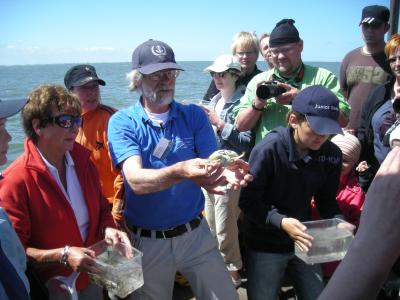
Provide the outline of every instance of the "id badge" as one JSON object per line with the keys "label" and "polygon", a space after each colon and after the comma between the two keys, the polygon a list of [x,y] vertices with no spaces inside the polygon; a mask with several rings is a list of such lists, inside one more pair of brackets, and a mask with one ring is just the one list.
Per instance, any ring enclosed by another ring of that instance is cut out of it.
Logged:
{"label": "id badge", "polygon": [[161,138],[159,142],[156,146],[152,154],[156,157],[161,160],[164,160],[168,155],[171,151],[173,146],[173,142],[163,137],[164,138]]}

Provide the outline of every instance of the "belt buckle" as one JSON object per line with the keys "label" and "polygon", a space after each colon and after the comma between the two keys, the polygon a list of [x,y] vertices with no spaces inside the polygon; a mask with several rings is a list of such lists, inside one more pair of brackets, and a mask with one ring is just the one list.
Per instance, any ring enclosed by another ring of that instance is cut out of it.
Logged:
{"label": "belt buckle", "polygon": [[170,231],[175,229],[177,227],[173,227],[163,230],[161,230],[161,231],[163,238],[163,239],[167,239],[166,235],[165,237],[165,232]]}

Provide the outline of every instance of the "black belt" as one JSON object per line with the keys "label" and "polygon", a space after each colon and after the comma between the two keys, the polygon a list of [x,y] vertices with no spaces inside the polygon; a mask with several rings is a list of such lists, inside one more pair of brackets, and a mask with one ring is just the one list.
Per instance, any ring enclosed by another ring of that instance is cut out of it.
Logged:
{"label": "black belt", "polygon": [[139,228],[135,226],[131,225],[128,225],[129,229],[136,235],[139,231],[140,236],[146,237],[150,237],[155,236],[155,238],[165,239],[179,236],[188,231],[188,227],[192,230],[193,230],[199,226],[203,217],[200,213],[196,218],[185,224],[179,225],[173,228],[165,230],[150,230]]}

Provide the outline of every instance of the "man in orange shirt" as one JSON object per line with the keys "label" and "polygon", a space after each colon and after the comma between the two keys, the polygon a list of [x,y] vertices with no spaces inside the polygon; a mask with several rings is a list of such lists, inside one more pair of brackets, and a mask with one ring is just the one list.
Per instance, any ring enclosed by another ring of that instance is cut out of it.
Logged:
{"label": "man in orange shirt", "polygon": [[99,173],[103,195],[104,195],[112,206],[116,202],[113,208],[113,214],[114,218],[118,218],[118,211],[121,210],[118,199],[123,199],[117,194],[121,194],[123,181],[120,174],[112,165],[109,152],[107,132],[108,123],[110,118],[116,109],[101,103],[101,99],[99,85],[105,86],[105,81],[99,78],[94,67],[90,65],[77,65],[70,68],[65,74],[64,81],[66,88],[80,99],[82,104],[82,124],[76,137],[76,141],[91,151],[91,157]]}

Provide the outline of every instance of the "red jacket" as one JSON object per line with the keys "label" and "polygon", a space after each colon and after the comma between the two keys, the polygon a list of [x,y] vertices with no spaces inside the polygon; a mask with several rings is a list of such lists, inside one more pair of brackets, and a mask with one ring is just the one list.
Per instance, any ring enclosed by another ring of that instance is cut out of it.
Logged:
{"label": "red jacket", "polygon": [[[346,221],[358,227],[363,206],[365,198],[365,194],[360,185],[357,177],[354,170],[348,174],[340,177],[339,185],[336,196],[336,199],[340,209]],[[320,216],[314,202],[313,198],[311,202],[312,210],[312,216],[313,220],[319,220]]]}
{"label": "red jacket", "polygon": [[[1,181],[0,192],[1,205],[6,210],[25,249],[29,247],[44,249],[62,248],[66,245],[82,247],[87,247],[104,238],[104,228],[114,226],[108,203],[102,195],[98,173],[90,158],[90,152],[76,142],[70,154],[74,162],[78,179],[81,185],[89,216],[89,225],[87,239],[83,241],[72,209],[67,199],[47,168],[31,140],[26,140],[24,153],[7,168],[3,174],[5,178]],[[72,271],[58,263],[41,264],[37,266],[38,275],[45,283],[49,278],[58,275],[69,276]],[[78,290],[85,288],[88,284],[88,275],[84,273],[79,276],[76,285]]]}
{"label": "red jacket", "polygon": [[347,175],[341,176],[338,190],[336,198],[340,208],[347,221],[358,227],[363,206],[365,198],[365,194],[360,185],[357,177],[354,170]]}

